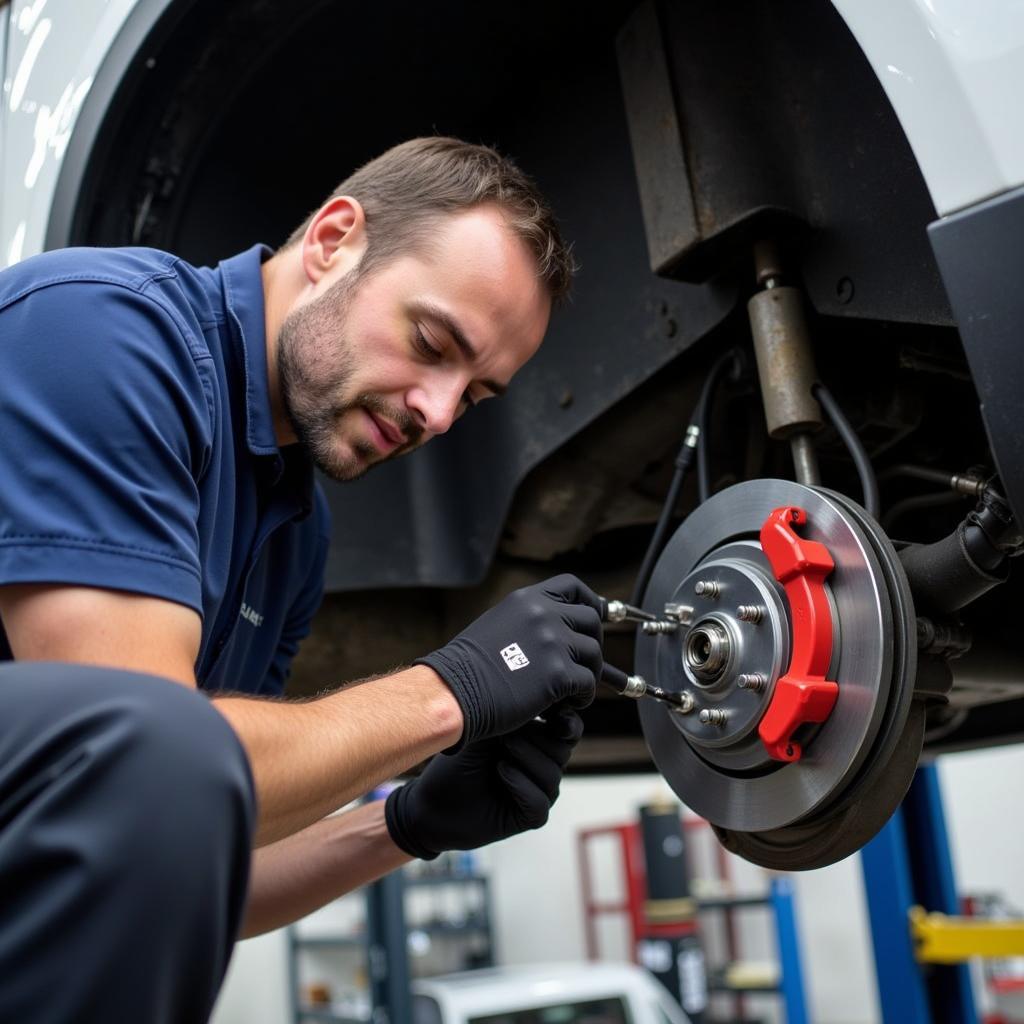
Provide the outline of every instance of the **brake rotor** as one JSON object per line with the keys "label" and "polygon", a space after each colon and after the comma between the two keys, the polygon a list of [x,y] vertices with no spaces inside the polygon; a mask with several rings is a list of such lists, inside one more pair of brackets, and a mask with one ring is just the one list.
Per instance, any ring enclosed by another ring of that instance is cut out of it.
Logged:
{"label": "brake rotor", "polygon": [[731,487],[699,506],[670,539],[654,569],[643,606],[660,615],[665,608],[680,624],[674,633],[638,637],[635,663],[638,674],[664,688],[690,694],[685,713],[651,701],[640,704],[643,729],[655,763],[681,800],[713,825],[726,847],[758,864],[788,870],[823,866],[855,851],[879,830],[905,795],[921,750],[924,706],[912,701],[916,658],[915,615],[904,572],[887,537],[862,509],[842,495],[781,480],[754,480]]}

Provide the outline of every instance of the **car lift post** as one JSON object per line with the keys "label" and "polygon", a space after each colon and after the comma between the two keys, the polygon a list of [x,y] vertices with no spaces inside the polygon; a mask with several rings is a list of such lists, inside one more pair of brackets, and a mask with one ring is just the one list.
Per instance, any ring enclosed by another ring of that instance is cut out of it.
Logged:
{"label": "car lift post", "polygon": [[871,928],[882,1015],[886,1024],[979,1024],[967,965],[920,964],[910,922],[911,909],[917,906],[955,916],[959,907],[936,768],[930,764],[920,767],[901,806],[880,833],[862,850],[861,859]]}
{"label": "car lift post", "polygon": [[404,884],[401,872],[396,870],[366,887],[369,976],[373,1024],[402,1024],[412,1020],[411,975],[409,964],[403,900]]}
{"label": "car lift post", "polygon": [[790,876],[778,875],[770,881],[770,902],[773,907],[780,966],[780,989],[784,1000],[786,1024],[808,1024],[809,1019],[807,1011],[794,903],[794,885]]}

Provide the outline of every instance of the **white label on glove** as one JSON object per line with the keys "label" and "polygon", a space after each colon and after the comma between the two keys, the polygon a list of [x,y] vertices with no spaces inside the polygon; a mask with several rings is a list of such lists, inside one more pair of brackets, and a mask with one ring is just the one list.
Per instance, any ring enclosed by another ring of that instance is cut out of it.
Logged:
{"label": "white label on glove", "polygon": [[530,664],[529,660],[517,643],[512,643],[500,651],[500,653],[511,672],[526,667]]}

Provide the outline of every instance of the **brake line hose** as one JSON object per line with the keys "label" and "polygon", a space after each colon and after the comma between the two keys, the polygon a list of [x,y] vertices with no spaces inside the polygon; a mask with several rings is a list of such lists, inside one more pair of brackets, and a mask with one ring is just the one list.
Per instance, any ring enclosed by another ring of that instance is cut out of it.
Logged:
{"label": "brake line hose", "polygon": [[863,506],[872,518],[878,519],[880,511],[879,489],[876,477],[865,447],[829,390],[819,381],[812,386],[812,393],[824,410],[831,423],[846,447],[855,465],[863,493]]}
{"label": "brake line hose", "polygon": [[710,475],[707,442],[711,408],[714,394],[723,375],[729,370],[740,365],[740,352],[733,348],[720,356],[712,365],[706,377],[685,434],[684,440],[675,460],[675,469],[666,498],[636,579],[631,600],[633,605],[640,605],[656,561],[663,548],[684,481],[695,456],[698,464],[699,501],[703,502],[710,495]]}

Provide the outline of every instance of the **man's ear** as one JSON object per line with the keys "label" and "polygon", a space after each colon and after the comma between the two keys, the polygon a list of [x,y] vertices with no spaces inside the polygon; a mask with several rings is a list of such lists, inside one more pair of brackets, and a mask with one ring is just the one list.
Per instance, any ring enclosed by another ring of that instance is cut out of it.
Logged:
{"label": "man's ear", "polygon": [[365,213],[359,201],[349,196],[340,196],[330,200],[315,214],[302,241],[302,264],[309,281],[316,285],[328,272],[344,274],[358,265],[366,248]]}

